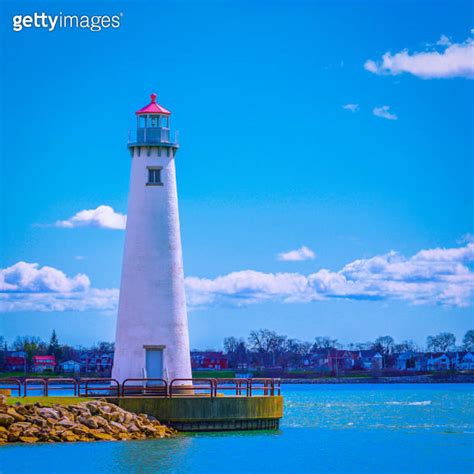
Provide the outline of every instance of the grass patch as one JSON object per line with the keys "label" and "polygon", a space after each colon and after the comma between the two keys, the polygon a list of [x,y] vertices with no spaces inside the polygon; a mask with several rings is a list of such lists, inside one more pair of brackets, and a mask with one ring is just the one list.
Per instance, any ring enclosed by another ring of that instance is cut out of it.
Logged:
{"label": "grass patch", "polygon": [[54,373],[46,372],[42,373],[38,372],[0,372],[0,379],[7,378],[53,378],[64,377],[68,377],[71,375],[65,374]]}
{"label": "grass patch", "polygon": [[51,373],[45,372],[47,373],[26,372],[28,373],[22,372],[1,372],[0,375],[0,379],[7,378],[18,378],[22,377],[33,378],[43,378],[62,377],[67,375],[61,374]]}
{"label": "grass patch", "polygon": [[66,406],[78,404],[78,403],[91,400],[91,399],[83,397],[7,397],[6,401],[7,405],[15,405],[18,401],[23,405],[28,404],[39,403],[45,406],[51,406],[55,404]]}
{"label": "grass patch", "polygon": [[194,379],[195,378],[235,378],[235,371],[233,370],[204,370],[200,371],[193,371],[192,375]]}

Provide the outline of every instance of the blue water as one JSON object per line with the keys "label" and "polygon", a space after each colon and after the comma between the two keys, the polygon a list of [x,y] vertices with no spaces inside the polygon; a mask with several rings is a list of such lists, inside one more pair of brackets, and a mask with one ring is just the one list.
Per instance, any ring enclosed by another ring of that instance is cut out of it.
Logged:
{"label": "blue water", "polygon": [[236,473],[363,473],[474,473],[474,384],[403,385],[284,385],[285,415],[279,432],[255,432],[184,435],[175,439],[125,442],[108,442],[4,446],[0,448],[0,473],[27,473]]}

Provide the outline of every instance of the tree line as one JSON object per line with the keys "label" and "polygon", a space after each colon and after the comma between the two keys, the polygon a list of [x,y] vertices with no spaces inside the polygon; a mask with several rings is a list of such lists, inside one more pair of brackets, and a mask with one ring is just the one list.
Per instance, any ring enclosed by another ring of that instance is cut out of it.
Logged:
{"label": "tree line", "polygon": [[[456,345],[456,336],[448,331],[427,337],[425,349],[421,347],[411,340],[397,342],[389,335],[379,337],[373,341],[359,343],[341,344],[338,340],[325,336],[317,336],[311,341],[303,341],[285,336],[268,329],[252,330],[247,339],[231,336],[224,339],[224,351],[229,360],[229,365],[235,367],[241,364],[257,364],[263,366],[297,366],[307,357],[316,351],[324,349],[371,350],[379,352],[383,357],[408,351],[421,352],[474,351],[474,329],[466,332],[460,345]],[[54,330],[48,343],[35,336],[18,336],[9,346],[4,338],[0,335],[0,359],[7,350],[24,351],[29,365],[34,355],[54,355],[57,361],[78,360],[81,354],[86,352],[90,354],[110,353],[114,351],[114,344],[109,342],[99,342],[90,347],[73,347],[67,344],[61,344]]]}
{"label": "tree line", "polygon": [[456,338],[454,334],[447,332],[443,332],[437,335],[428,336],[426,342],[426,348],[422,348],[412,340],[406,340],[397,343],[394,338],[388,335],[379,337],[373,341],[358,343],[342,344],[336,339],[324,336],[317,336],[312,342],[299,340],[282,335],[268,329],[252,330],[247,339],[232,336],[224,339],[224,351],[229,360],[229,365],[235,367],[244,364],[255,363],[262,366],[298,366],[304,358],[321,349],[373,350],[384,356],[388,356],[408,351],[421,352],[474,351],[474,330],[467,331],[463,338],[461,346],[456,346]]}
{"label": "tree line", "polygon": [[99,342],[89,347],[76,346],[76,347],[66,344],[60,344],[55,330],[54,329],[48,343],[36,336],[19,336],[9,345],[3,336],[0,336],[0,359],[8,351],[25,351],[27,364],[31,364],[33,356],[40,355],[53,355],[59,361],[78,360],[81,354],[85,352],[92,354],[110,353],[114,351],[114,343],[106,342]]}

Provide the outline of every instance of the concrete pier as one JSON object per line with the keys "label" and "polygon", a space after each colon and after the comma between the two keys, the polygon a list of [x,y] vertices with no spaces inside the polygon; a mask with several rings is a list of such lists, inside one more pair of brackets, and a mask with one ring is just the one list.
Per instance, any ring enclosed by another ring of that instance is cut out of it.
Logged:
{"label": "concrete pier", "polygon": [[163,423],[180,431],[223,431],[246,430],[278,430],[279,422],[283,415],[283,397],[275,396],[229,397],[225,396],[209,397],[178,397],[174,398],[152,397],[138,397],[131,397],[109,398],[108,400],[126,410],[136,413],[143,413],[153,416]]}

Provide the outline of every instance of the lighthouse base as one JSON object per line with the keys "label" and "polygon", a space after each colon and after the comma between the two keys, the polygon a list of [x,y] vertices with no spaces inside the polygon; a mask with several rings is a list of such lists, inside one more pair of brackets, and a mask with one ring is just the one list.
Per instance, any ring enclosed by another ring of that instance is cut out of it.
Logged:
{"label": "lighthouse base", "polygon": [[283,397],[279,396],[268,397],[264,396],[242,397],[183,397],[173,398],[151,397],[138,397],[109,398],[109,401],[128,411],[150,415],[154,417],[164,424],[180,431],[229,431],[252,430],[278,430],[279,422],[283,415]]}

